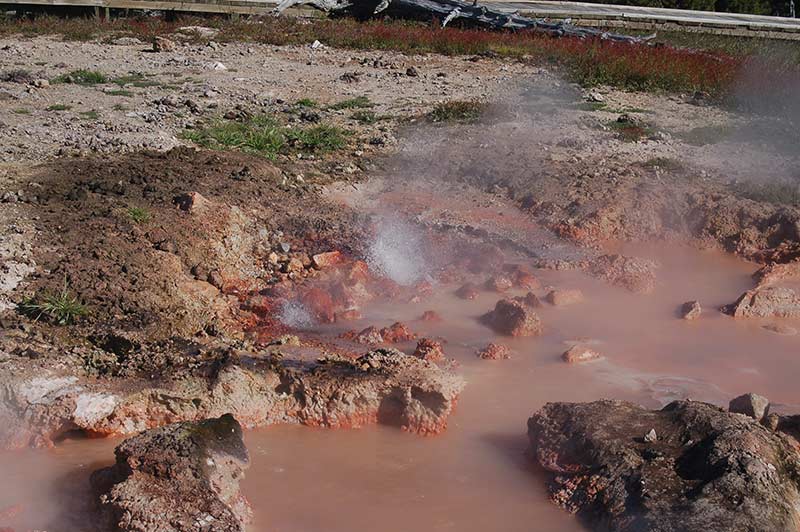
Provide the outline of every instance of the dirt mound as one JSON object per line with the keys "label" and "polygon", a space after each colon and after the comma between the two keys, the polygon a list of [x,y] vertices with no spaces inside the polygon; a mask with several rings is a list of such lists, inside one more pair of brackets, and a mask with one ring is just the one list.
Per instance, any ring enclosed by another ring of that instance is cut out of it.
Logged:
{"label": "dirt mound", "polygon": [[710,532],[736,530],[795,530],[798,521],[800,458],[796,448],[786,436],[771,431],[750,418],[726,412],[709,404],[678,400],[657,411],[650,411],[630,403],[618,401],[598,401],[584,404],[550,403],[528,420],[528,431],[532,452],[541,466],[554,475],[550,490],[554,501],[599,528],[615,531],[668,530],[705,530]]}
{"label": "dirt mound", "polygon": [[97,471],[91,477],[92,485],[100,497],[101,509],[113,530],[141,532],[155,530],[167,532],[211,530],[222,532],[243,532],[251,516],[248,503],[239,491],[239,482],[249,464],[248,453],[242,437],[242,427],[229,413],[219,418],[195,422],[177,423],[148,431],[126,440],[116,448],[116,465]]}
{"label": "dirt mound", "polygon": [[84,338],[121,333],[143,345],[176,337],[242,333],[237,314],[241,295],[284,282],[299,282],[315,273],[331,256],[324,252],[357,253],[353,243],[362,241],[356,215],[340,206],[329,206],[311,187],[284,186],[281,170],[267,160],[240,154],[177,148],[165,153],[145,152],[106,158],[63,160],[40,167],[30,183],[37,202],[19,206],[36,222],[39,243],[34,254],[39,270],[30,277],[24,294],[16,294],[18,304],[26,295],[35,299],[66,290],[86,306],[86,315],[77,320],[76,334]]}

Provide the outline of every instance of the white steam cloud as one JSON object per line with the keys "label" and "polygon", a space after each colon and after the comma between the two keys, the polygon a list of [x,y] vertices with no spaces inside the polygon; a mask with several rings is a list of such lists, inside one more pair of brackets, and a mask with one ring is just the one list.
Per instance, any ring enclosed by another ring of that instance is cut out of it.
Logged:
{"label": "white steam cloud", "polygon": [[423,278],[426,270],[426,263],[422,240],[416,229],[406,222],[393,218],[384,219],[378,224],[375,237],[368,251],[367,261],[371,269],[401,285],[410,285]]}
{"label": "white steam cloud", "polygon": [[306,307],[301,303],[297,301],[287,301],[282,306],[278,318],[282,324],[295,329],[306,329],[310,328],[314,325],[314,321],[313,317]]}

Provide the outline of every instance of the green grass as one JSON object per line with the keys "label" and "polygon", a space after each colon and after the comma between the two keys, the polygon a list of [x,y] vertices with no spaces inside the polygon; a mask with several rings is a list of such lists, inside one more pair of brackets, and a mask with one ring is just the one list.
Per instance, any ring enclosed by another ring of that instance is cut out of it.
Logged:
{"label": "green grass", "polygon": [[577,105],[577,110],[587,111],[591,111],[589,112],[604,110],[607,108],[607,104],[603,102],[582,102]]}
{"label": "green grass", "polygon": [[615,132],[619,139],[626,142],[635,142],[640,140],[653,134],[655,132],[652,128],[645,124],[637,122],[615,120],[606,123],[605,125],[610,129]]}
{"label": "green grass", "polygon": [[55,104],[50,106],[45,110],[49,111],[53,111],[58,112],[71,110],[72,106],[63,104]]}
{"label": "green grass", "polygon": [[59,292],[54,294],[50,293],[44,293],[40,296],[29,299],[19,305],[20,312],[38,321],[39,319],[44,318],[59,325],[65,325],[73,323],[79,318],[88,314],[88,309],[78,298],[70,294],[67,282],[65,277],[63,289]]}
{"label": "green grass", "polygon": [[354,98],[348,99],[329,106],[329,109],[335,110],[354,109],[359,109],[368,108],[375,105],[370,101],[368,97],[364,96],[359,96]]}
{"label": "green grass", "polygon": [[800,205],[800,186],[797,182],[785,181],[766,181],[762,182],[748,181],[741,181],[730,185],[731,190],[738,196],[760,202],[764,202],[779,205],[790,205],[795,206]]}
{"label": "green grass", "polygon": [[141,224],[148,222],[151,218],[151,214],[147,209],[139,207],[131,207],[127,209],[127,215],[134,223]]}
{"label": "green grass", "polygon": [[12,111],[14,114],[23,115],[30,115],[31,111],[29,109],[23,108],[17,108],[19,109],[15,109]]}
{"label": "green grass", "polygon": [[134,73],[125,76],[121,76],[111,79],[111,83],[118,85],[120,87],[131,86],[139,88],[156,87],[171,87],[158,81],[152,79],[148,79],[146,75],[138,73]]}
{"label": "green grass", "polygon": [[114,96],[131,97],[135,96],[133,95],[135,94],[131,91],[123,89],[114,89],[116,90],[107,91],[106,94]]}
{"label": "green grass", "polygon": [[327,152],[343,148],[346,144],[346,132],[339,128],[326,125],[321,125],[305,128],[290,129],[284,127],[273,117],[261,115],[244,121],[218,120],[207,126],[196,129],[186,130],[181,134],[183,138],[201,146],[212,149],[235,149],[259,155],[271,159],[282,153],[300,152]]}
{"label": "green grass", "polygon": [[381,119],[377,116],[375,112],[368,110],[360,110],[355,112],[351,116],[351,118],[361,123],[366,125],[370,125],[375,123]]}
{"label": "green grass", "polygon": [[116,104],[113,106],[113,110],[118,111],[127,111],[130,109],[129,108],[122,104]]}
{"label": "green grass", "polygon": [[318,107],[318,102],[312,99],[308,98],[303,98],[301,99],[296,101],[294,105],[304,107],[310,108],[314,108]]}
{"label": "green grass", "polygon": [[99,119],[99,113],[94,110],[90,110],[92,111],[87,111],[79,113],[81,117],[87,120],[95,120]]}
{"label": "green grass", "polygon": [[294,129],[287,131],[287,139],[294,147],[303,151],[318,152],[325,152],[334,151],[343,148],[346,144],[346,140],[344,131],[337,127],[325,125],[318,125],[304,129]]}
{"label": "green grass", "polygon": [[465,101],[457,100],[437,104],[432,111],[428,114],[428,118],[433,122],[439,123],[446,122],[469,123],[475,122],[480,118],[486,107],[485,103],[475,100],[467,100]]}
{"label": "green grass", "polygon": [[63,74],[51,80],[54,83],[66,83],[87,86],[107,83],[109,80],[104,74],[98,71],[82,70],[75,70],[65,74]]}

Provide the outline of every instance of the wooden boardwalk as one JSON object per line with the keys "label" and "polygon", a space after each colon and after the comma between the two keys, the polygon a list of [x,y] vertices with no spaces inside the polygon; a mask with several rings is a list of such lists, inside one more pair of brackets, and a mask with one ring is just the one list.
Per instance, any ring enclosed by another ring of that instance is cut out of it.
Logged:
{"label": "wooden boardwalk", "polygon": [[[491,4],[496,8],[517,11],[521,14],[550,19],[572,19],[573,23],[578,25],[640,29],[673,30],[800,40],[800,19],[765,16],[612,5],[540,0],[481,0],[482,3]],[[278,2],[273,0],[202,0],[186,1],[164,0],[0,0],[5,6],[59,6],[92,7],[99,9],[134,9],[251,15],[269,13]]]}

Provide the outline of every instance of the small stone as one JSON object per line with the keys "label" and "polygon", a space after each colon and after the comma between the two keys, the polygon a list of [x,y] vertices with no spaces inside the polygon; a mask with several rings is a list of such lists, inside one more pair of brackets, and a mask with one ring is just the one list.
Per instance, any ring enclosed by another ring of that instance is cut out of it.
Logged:
{"label": "small stone", "polygon": [[406,75],[410,77],[416,77],[420,76],[416,68],[412,66],[413,67],[408,67],[406,71]]}
{"label": "small stone", "polygon": [[769,413],[770,404],[767,398],[753,393],[749,393],[737,397],[730,401],[729,406],[729,412],[743,414],[753,418],[758,421],[762,421]]}
{"label": "small stone", "polygon": [[582,344],[577,344],[572,347],[562,354],[562,360],[568,363],[583,363],[602,358],[601,354],[587,346]]}
{"label": "small stone", "polygon": [[689,301],[682,304],[680,311],[681,319],[688,320],[692,320],[697,318],[701,315],[702,309],[698,301]]}
{"label": "small stone", "polygon": [[509,348],[503,345],[494,343],[490,343],[484,348],[477,352],[477,357],[485,360],[492,360],[511,359],[511,354]]}
{"label": "small stone", "polygon": [[546,295],[545,299],[551,304],[555,306],[564,306],[576,303],[583,300],[583,293],[577,289],[555,289],[557,290],[552,290]]}
{"label": "small stone", "polygon": [[494,276],[488,279],[485,284],[485,288],[492,291],[501,293],[507,291],[513,287],[513,283],[508,277],[502,276]]}
{"label": "small stone", "polygon": [[283,253],[289,253],[289,252],[291,249],[291,244],[287,243],[283,242],[285,243],[280,243],[280,249],[281,249]]}
{"label": "small stone", "polygon": [[472,283],[466,283],[456,290],[455,295],[461,299],[472,300],[479,296],[479,292],[476,286]]}
{"label": "small stone", "polygon": [[157,36],[153,40],[153,52],[173,52],[176,48],[176,43],[173,41],[164,37]]}
{"label": "small stone", "polygon": [[657,441],[657,434],[655,430],[656,429],[651,429],[643,438],[645,443],[652,443],[656,441]]}
{"label": "small stone", "polygon": [[213,270],[207,274],[207,282],[213,286],[221,290],[224,285],[224,280],[222,274],[217,270]]}
{"label": "small stone", "polygon": [[414,357],[429,361],[440,361],[444,359],[444,352],[441,343],[427,338],[423,338],[418,341],[417,346],[413,354]]}
{"label": "small stone", "polygon": [[317,269],[324,269],[333,266],[342,262],[344,257],[340,251],[331,251],[317,254],[312,257],[312,264]]}

